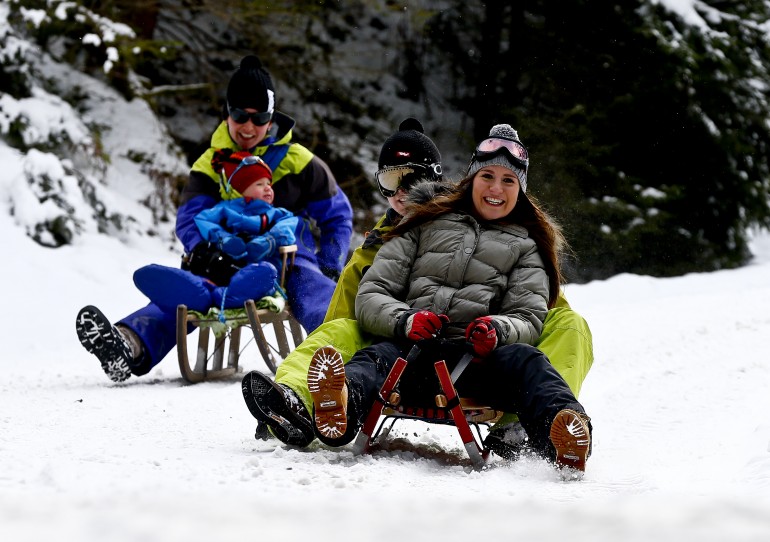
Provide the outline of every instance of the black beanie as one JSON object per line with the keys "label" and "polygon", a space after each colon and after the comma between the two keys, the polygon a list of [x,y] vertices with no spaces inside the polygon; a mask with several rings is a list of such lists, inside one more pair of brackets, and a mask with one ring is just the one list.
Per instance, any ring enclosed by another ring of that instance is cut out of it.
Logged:
{"label": "black beanie", "polygon": [[242,59],[238,68],[232,76],[228,85],[226,99],[229,107],[243,109],[252,108],[260,112],[273,112],[275,107],[274,87],[269,73],[263,68],[260,60],[255,55],[249,55]]}
{"label": "black beanie", "polygon": [[441,156],[439,150],[431,139],[425,135],[422,124],[416,119],[411,117],[404,120],[399,126],[399,130],[388,138],[383,145],[379,157],[378,166],[379,170],[385,167],[402,165],[408,163],[429,165],[441,163]]}

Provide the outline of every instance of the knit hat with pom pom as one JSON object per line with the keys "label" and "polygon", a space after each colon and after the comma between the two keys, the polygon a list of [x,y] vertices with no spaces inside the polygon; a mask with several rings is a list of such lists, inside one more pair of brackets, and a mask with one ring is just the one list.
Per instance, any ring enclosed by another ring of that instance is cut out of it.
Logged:
{"label": "knit hat with pom pom", "polygon": [[[479,151],[475,152],[468,167],[467,176],[472,176],[482,168],[491,165],[499,165],[509,169],[517,175],[522,192],[526,193],[527,183],[528,158],[525,163],[515,162],[505,147],[500,146],[498,153],[497,151],[489,153],[485,156],[479,156]],[[491,138],[500,139],[517,142],[523,149],[523,145],[520,140],[517,131],[508,124],[499,124],[492,127],[490,131],[487,139]]]}
{"label": "knit hat with pom pom", "polygon": [[379,169],[411,163],[424,165],[441,164],[441,154],[434,142],[424,134],[423,126],[417,119],[410,117],[401,122],[398,130],[386,140],[381,149],[378,164]]}
{"label": "knit hat with pom pom", "polygon": [[226,94],[227,104],[230,108],[246,109],[251,108],[255,109],[259,112],[273,112],[275,108],[275,99],[273,83],[269,74],[263,67],[259,58],[253,55],[248,55],[241,60],[239,67],[232,76],[228,85]]}
{"label": "knit hat with pom pom", "polygon": [[272,173],[268,165],[259,157],[244,151],[234,152],[230,149],[218,149],[214,154],[211,163],[215,172],[223,174],[226,180],[236,191],[242,194],[251,185],[261,178],[266,178],[272,182]]}

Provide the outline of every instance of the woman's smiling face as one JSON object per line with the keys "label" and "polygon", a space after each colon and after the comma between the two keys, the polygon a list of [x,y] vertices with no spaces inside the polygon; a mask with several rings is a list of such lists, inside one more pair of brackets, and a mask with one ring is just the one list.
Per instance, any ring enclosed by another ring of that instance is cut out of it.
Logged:
{"label": "woman's smiling face", "polygon": [[472,199],[475,210],[479,217],[488,221],[497,220],[506,216],[512,211],[516,204],[520,189],[519,179],[513,171],[503,166],[497,165],[489,165],[481,168],[474,176],[472,190]]}

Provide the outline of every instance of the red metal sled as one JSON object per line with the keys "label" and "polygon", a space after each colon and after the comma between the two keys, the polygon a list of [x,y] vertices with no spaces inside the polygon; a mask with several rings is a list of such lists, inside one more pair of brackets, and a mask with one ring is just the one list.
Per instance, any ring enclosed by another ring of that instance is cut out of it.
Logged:
{"label": "red metal sled", "polygon": [[[403,404],[400,395],[396,390],[399,382],[409,362],[414,361],[420,354],[420,349],[416,344],[406,359],[398,358],[380,390],[376,401],[369,413],[354,444],[354,449],[359,453],[368,453],[378,438],[385,424],[390,421],[388,432],[399,419],[414,419],[427,422],[456,426],[458,432],[474,468],[479,469],[485,465],[490,451],[483,446],[479,424],[489,425],[501,417],[503,413],[486,406],[477,404],[472,399],[459,398],[445,361],[441,360],[435,362],[434,367],[441,391],[435,398],[435,408],[414,407]],[[471,426],[475,427],[477,439],[473,432]]]}

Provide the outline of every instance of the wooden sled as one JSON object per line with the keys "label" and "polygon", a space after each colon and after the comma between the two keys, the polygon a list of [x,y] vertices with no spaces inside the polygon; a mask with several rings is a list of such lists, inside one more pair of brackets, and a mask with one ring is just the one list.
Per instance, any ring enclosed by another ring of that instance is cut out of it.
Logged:
{"label": "wooden sled", "polygon": [[[454,384],[464,368],[471,359],[468,353],[458,364],[458,368],[450,375],[445,360],[435,361],[434,368],[441,391],[435,397],[435,407],[412,407],[404,403],[397,387],[402,375],[408,364],[416,359],[420,353],[420,347],[415,344],[406,359],[399,358],[391,370],[381,388],[376,401],[368,415],[353,447],[357,453],[368,453],[373,445],[380,439],[384,439],[399,419],[414,419],[426,422],[455,426],[474,468],[479,470],[486,464],[490,451],[483,446],[480,425],[488,426],[498,420],[504,414],[487,406],[481,405],[470,399],[458,397]],[[390,426],[383,432],[383,427],[390,420]],[[475,428],[476,435],[472,432],[471,427]]]}
{"label": "wooden sled", "polygon": [[[278,364],[304,340],[304,332],[287,305],[279,312],[264,308],[258,308],[254,300],[248,300],[242,309],[227,311],[225,317],[205,317],[189,312],[185,305],[177,306],[176,331],[178,360],[182,377],[190,383],[230,377],[238,373],[240,356],[248,344],[241,346],[241,332],[244,327],[249,328],[265,365],[275,374]],[[292,268],[297,249],[296,245],[278,247],[282,258],[280,285],[284,287],[287,274]],[[190,362],[188,351],[188,331],[191,325],[198,330],[197,350],[194,367]],[[273,345],[267,338],[265,331],[274,338]],[[225,366],[225,352],[227,352],[227,361]]]}

